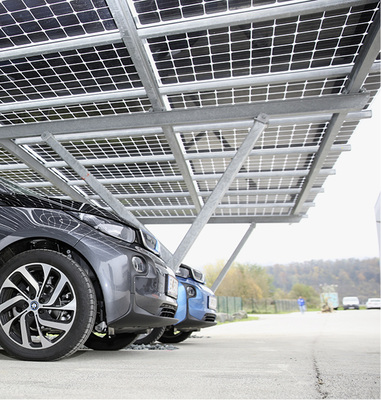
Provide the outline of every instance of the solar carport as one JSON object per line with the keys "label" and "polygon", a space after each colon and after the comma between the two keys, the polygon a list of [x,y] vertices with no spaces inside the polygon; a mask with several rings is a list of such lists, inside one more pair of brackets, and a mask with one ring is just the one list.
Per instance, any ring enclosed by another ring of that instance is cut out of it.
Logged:
{"label": "solar carport", "polygon": [[164,251],[164,257],[173,269],[177,269],[206,223],[245,223],[249,227],[235,253],[258,223],[297,223],[308,214],[342,152],[350,149],[348,142],[361,119],[371,117],[369,107],[380,86],[380,35],[379,2],[363,0],[58,0],[3,0],[0,4],[0,176],[50,196],[89,202],[111,209],[138,226],[150,224],[189,224],[190,228],[175,252]]}

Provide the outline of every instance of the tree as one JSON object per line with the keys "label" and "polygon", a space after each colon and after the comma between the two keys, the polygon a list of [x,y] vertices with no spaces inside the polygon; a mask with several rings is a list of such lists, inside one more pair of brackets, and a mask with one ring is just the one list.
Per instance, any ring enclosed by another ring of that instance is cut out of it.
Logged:
{"label": "tree", "polygon": [[219,274],[223,267],[224,267],[225,263],[223,260],[219,260],[216,264],[209,264],[205,266],[204,267],[204,274],[205,276],[206,286],[211,287],[217,278]]}
{"label": "tree", "polygon": [[[271,277],[266,273],[265,269],[256,265],[240,264],[233,263],[232,266],[216,291],[216,295],[221,296],[233,296],[245,298],[251,298],[260,299],[269,297],[271,284]],[[204,268],[206,278],[207,286],[212,286],[223,266],[221,260],[215,265],[209,265]]]}
{"label": "tree", "polygon": [[290,297],[295,299],[296,298],[302,297],[306,300],[307,306],[309,305],[313,307],[318,307],[320,303],[320,297],[316,290],[311,286],[306,285],[301,283],[298,283],[294,284],[290,292]]}

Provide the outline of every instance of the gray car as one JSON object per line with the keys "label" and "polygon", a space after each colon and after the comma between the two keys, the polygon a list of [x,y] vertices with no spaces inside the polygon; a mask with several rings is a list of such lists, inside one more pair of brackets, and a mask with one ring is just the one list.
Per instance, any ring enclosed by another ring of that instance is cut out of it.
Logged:
{"label": "gray car", "polygon": [[11,356],[25,360],[56,360],[72,354],[83,345],[94,350],[118,350],[133,342],[138,334],[145,332],[147,328],[168,326],[178,322],[174,317],[177,309],[177,291],[178,283],[172,270],[168,268],[160,257],[159,243],[151,234],[136,228],[114,214],[88,204],[48,198],[0,179],[0,345]]}

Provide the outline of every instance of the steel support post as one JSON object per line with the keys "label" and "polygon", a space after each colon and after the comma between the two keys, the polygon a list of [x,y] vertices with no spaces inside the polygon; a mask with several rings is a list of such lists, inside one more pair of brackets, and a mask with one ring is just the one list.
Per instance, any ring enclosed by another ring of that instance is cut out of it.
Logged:
{"label": "steel support post", "polygon": [[248,239],[255,228],[256,227],[256,223],[252,223],[249,227],[245,234],[238,245],[225,265],[216,279],[211,288],[211,290],[215,292],[228,272],[231,266]]}
{"label": "steel support post", "polygon": [[264,114],[260,114],[255,120],[254,125],[243,142],[224,173],[201,210],[194,221],[173,255],[169,263],[170,267],[176,271],[184,258],[197,238],[201,231],[208,221],[240,170],[244,162],[250,153],[256,142],[263,132],[268,121],[268,116]]}
{"label": "steel support post", "polygon": [[[132,213],[128,211],[120,201],[105,187],[76,159],[59,143],[51,133],[45,131],[41,136],[44,141],[83,179],[100,197],[106,204],[108,204],[115,213],[133,225],[140,229],[148,231],[148,230]],[[163,245],[162,248],[164,261],[169,259],[173,256]]]}

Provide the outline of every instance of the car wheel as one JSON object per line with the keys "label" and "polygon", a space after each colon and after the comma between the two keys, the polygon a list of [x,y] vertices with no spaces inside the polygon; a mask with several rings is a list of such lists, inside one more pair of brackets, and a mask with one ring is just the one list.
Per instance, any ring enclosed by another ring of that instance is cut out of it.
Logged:
{"label": "car wheel", "polygon": [[101,334],[96,333],[92,332],[87,340],[84,344],[87,347],[94,350],[104,350],[113,351],[122,349],[131,344],[135,340],[138,335],[135,333],[122,333],[113,335]]}
{"label": "car wheel", "polygon": [[96,313],[96,298],[94,289],[89,277],[81,267],[66,255],[49,250],[31,250],[19,254],[10,259],[0,270],[0,344],[6,352],[12,356],[23,360],[44,361],[50,361],[60,359],[73,354],[86,340],[94,325]]}
{"label": "car wheel", "polygon": [[165,327],[162,327],[158,328],[152,328],[148,333],[139,335],[137,339],[133,343],[139,345],[145,344],[143,345],[148,345],[160,339],[166,328]]}
{"label": "car wheel", "polygon": [[166,329],[162,336],[160,337],[159,341],[163,343],[179,343],[185,340],[190,337],[193,332],[194,331],[188,331],[186,332],[180,331],[172,327]]}

